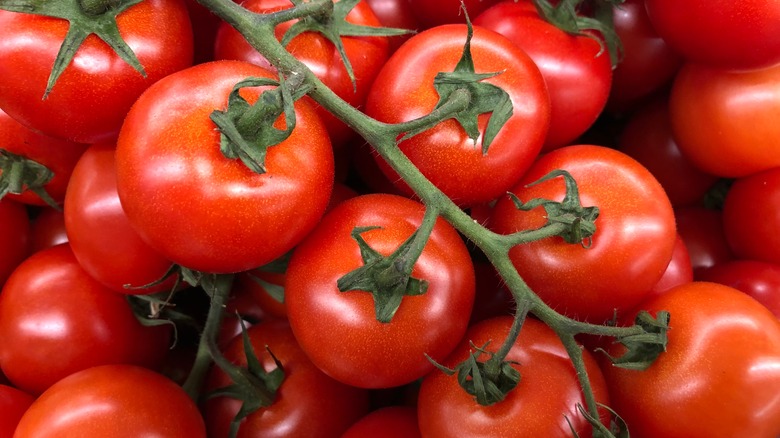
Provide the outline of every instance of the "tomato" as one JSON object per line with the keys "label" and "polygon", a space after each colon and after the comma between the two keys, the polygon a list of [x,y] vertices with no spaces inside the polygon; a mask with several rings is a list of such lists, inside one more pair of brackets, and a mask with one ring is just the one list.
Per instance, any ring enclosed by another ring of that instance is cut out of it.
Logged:
{"label": "tomato", "polygon": [[0,285],[2,285],[15,268],[23,261],[28,254],[29,250],[30,232],[30,222],[26,208],[22,204],[7,200],[0,200],[0,229],[4,230],[0,235],[0,245],[3,249],[0,253]]}
{"label": "tomato", "polygon": [[708,190],[714,185],[718,178],[701,170],[688,160],[678,146],[672,131],[667,100],[662,97],[641,106],[631,115],[619,136],[618,149],[642,163],[660,182],[674,206],[700,204]]}
{"label": "tomato", "polygon": [[723,225],[723,215],[721,211],[706,208],[699,206],[678,207],[675,211],[675,215],[678,231],[685,244],[688,251],[692,268],[694,272],[694,278],[698,278],[698,272],[725,261],[733,259],[734,255],[728,245]]}
{"label": "tomato", "polygon": [[[259,359],[265,371],[269,372],[277,367],[266,348],[281,362],[285,377],[275,396],[273,403],[254,412],[242,421],[237,438],[258,437],[337,437],[368,411],[368,391],[348,386],[329,378],[311,363],[299,346],[287,322],[283,320],[270,320],[250,327],[247,331],[254,353]],[[241,401],[226,397],[214,397],[204,402],[203,411],[210,437],[227,437],[230,423],[239,409]],[[227,348],[223,354],[233,363],[245,366],[247,362],[242,337],[237,337]],[[216,367],[208,377],[207,390],[221,388],[232,383],[225,373]]]}
{"label": "tomato", "polygon": [[411,406],[392,406],[378,409],[366,415],[351,426],[340,438],[361,438],[369,436],[375,438],[396,438],[400,437],[409,438],[421,438],[418,423],[416,408]]}
{"label": "tomato", "polygon": [[513,314],[513,310],[515,305],[512,295],[505,283],[490,263],[484,260],[474,260],[475,273],[476,277],[475,301],[470,320],[470,324],[492,317],[509,315]]}
{"label": "tomato", "polygon": [[[437,370],[424,377],[418,400],[418,414],[420,429],[425,437],[565,437],[572,436],[567,418],[580,437],[590,436],[591,426],[577,410],[577,404],[586,405],[575,370],[563,345],[555,333],[542,322],[529,317],[524,322],[519,336],[506,357],[520,373],[521,377],[517,386],[501,401],[489,406],[482,406],[458,384],[457,375],[449,376]],[[512,317],[504,316],[486,320],[472,326],[451,356],[442,364],[451,368],[466,358],[473,350],[472,344],[481,347],[488,343],[486,351],[496,353],[506,338],[512,324]],[[603,377],[595,360],[588,351],[583,351],[583,359],[597,402],[609,405],[607,390]],[[608,412],[600,411],[601,421],[608,425]],[[477,359],[483,361],[488,359],[487,353],[481,353]]]}
{"label": "tomato", "polygon": [[674,137],[681,151],[692,163],[704,172],[724,177],[739,177],[780,166],[780,144],[773,140],[780,137],[780,126],[773,115],[780,110],[780,65],[754,71],[729,71],[692,63],[688,63],[681,68],[675,79],[671,93],[669,110]]}
{"label": "tomato", "polygon": [[609,53],[602,48],[597,35],[571,35],[542,19],[532,1],[501,2],[484,11],[474,19],[474,24],[497,32],[507,37],[531,57],[542,73],[549,93],[551,110],[550,126],[543,149],[548,150],[569,144],[591,127],[604,108],[610,91],[612,79],[612,67]]}
{"label": "tomato", "polygon": [[752,69],[770,66],[780,61],[780,37],[776,31],[777,27],[780,23],[780,4],[767,0],[744,0],[736,2],[728,0],[718,0],[703,2],[681,2],[674,0],[645,0],[647,13],[653,27],[669,46],[689,61],[730,69]]}
{"label": "tomato", "polygon": [[676,286],[688,283],[694,280],[694,274],[690,256],[683,238],[678,234],[672,255],[672,258],[662,276],[651,289],[650,296],[657,294],[661,294]]}
{"label": "tomato", "polygon": [[18,438],[61,438],[109,435],[116,438],[151,436],[163,436],[167,438],[205,438],[206,434],[203,420],[195,404],[181,387],[165,377],[145,368],[128,365],[105,365],[87,369],[69,376],[57,382],[38,398],[24,415],[14,436]]}
{"label": "tomato", "polygon": [[[677,287],[640,305],[653,315],[662,310],[670,311],[671,317],[666,350],[644,371],[630,370],[604,364],[603,368],[614,410],[626,421],[632,437],[699,438],[753,437],[774,438],[780,434],[780,321],[758,302],[735,289],[714,283],[694,282]],[[619,354],[622,346],[615,343],[610,350],[611,355]]]}
{"label": "tomato", "polygon": [[149,293],[172,289],[174,278],[155,287],[136,289],[127,288],[143,286],[162,279],[173,263],[146,244],[131,225],[120,203],[116,182],[115,150],[113,144],[96,144],[89,148],[76,165],[68,188],[64,210],[65,224],[71,248],[80,265],[94,278],[109,288],[117,292],[131,294]]}
{"label": "tomato", "polygon": [[[354,71],[355,85],[350,79],[344,63],[334,45],[319,33],[305,32],[292,39],[286,48],[311,69],[320,80],[340,97],[355,107],[362,107],[370,86],[390,53],[389,43],[387,37],[341,37],[345,52]],[[268,61],[261,55],[230,25],[223,23],[217,33],[215,47],[215,58],[239,60],[253,63],[268,68],[273,68]],[[322,107],[317,106],[317,112],[326,123],[334,148],[338,148],[346,143],[353,135],[351,129]],[[347,16],[347,22],[360,25],[379,27],[380,22],[366,1],[359,1]],[[257,13],[269,13],[293,7],[289,0],[247,0],[242,3],[242,7]],[[291,21],[277,26],[275,30],[277,39],[281,40],[284,34],[295,23]]]}
{"label": "tomato", "polygon": [[30,251],[33,253],[46,248],[67,242],[68,238],[65,227],[63,211],[49,207],[45,207],[38,210],[35,215],[30,224]]}
{"label": "tomato", "polygon": [[5,437],[12,437],[20,419],[24,413],[34,401],[34,397],[16,388],[2,384],[0,384],[0,410],[3,413],[0,417],[0,436]]}
{"label": "tomato", "polygon": [[108,289],[90,277],[79,265],[67,243],[40,251],[22,262],[7,281],[0,295],[0,366],[13,385],[32,394],[39,394],[59,380],[75,372],[97,365],[117,363],[129,363],[153,367],[159,363],[169,346],[170,332],[168,327],[144,327],[137,320],[124,297]]}
{"label": "tomato", "polygon": [[214,60],[214,48],[217,31],[222,20],[208,9],[196,0],[185,0],[186,5],[192,25],[193,35],[194,51],[193,62],[196,64]]}
{"label": "tomato", "polygon": [[669,84],[684,61],[657,33],[650,22],[645,7],[645,0],[626,0],[613,9],[613,22],[614,28],[622,44],[622,57],[613,72],[611,89],[606,108],[611,112],[623,112],[632,110],[640,106],[644,99],[661,90]]}
{"label": "tomato", "polygon": [[471,17],[475,17],[483,11],[499,1],[500,0],[415,0],[409,2],[412,11],[416,19],[421,25],[421,29],[423,30],[444,24],[465,23],[465,17],[462,8],[466,9]]}
{"label": "tomato", "polygon": [[[15,155],[22,159],[32,160],[48,169],[52,175],[50,180],[42,187],[54,203],[61,204],[64,198],[66,188],[74,166],[87,146],[85,145],[42,135],[25,127],[0,109],[0,150]],[[25,181],[24,191],[20,194],[10,193],[6,195],[9,199],[27,204],[42,206],[47,204],[44,200],[28,188],[29,181]],[[8,179],[10,175],[4,175],[0,171],[0,175],[4,181]]]}
{"label": "tomato", "polygon": [[780,263],[780,239],[775,231],[780,224],[780,167],[737,179],[733,184],[726,195],[723,207],[723,226],[727,242],[734,253],[739,258],[759,260],[774,263]]}
{"label": "tomato", "polygon": [[[220,133],[209,117],[212,111],[225,108],[232,88],[247,77],[277,78],[269,70],[241,61],[216,61],[197,65],[171,75],[151,86],[133,106],[121,130],[116,150],[117,186],[120,201],[131,224],[148,244],[169,260],[191,269],[215,273],[240,272],[266,264],[286,253],[313,228],[322,215],[330,198],[334,177],[333,153],[323,123],[306,101],[295,103],[297,123],[289,138],[267,150],[265,174],[257,174],[240,161],[226,158],[220,151]],[[260,93],[260,88],[242,89],[242,96],[254,103]]]}
{"label": "tomato", "polygon": [[731,260],[717,264],[708,269],[702,271],[699,276],[702,281],[709,281],[732,287],[745,293],[758,301],[770,310],[776,317],[780,318],[780,264],[750,260]]}
{"label": "tomato", "polygon": [[400,45],[411,37],[413,33],[420,27],[416,18],[412,12],[412,3],[407,0],[366,0],[382,26],[410,30],[410,33],[397,36],[389,37],[390,48],[390,52],[394,52]]}
{"label": "tomato", "polygon": [[[547,133],[550,117],[550,103],[544,79],[531,58],[509,40],[496,32],[475,26],[470,46],[476,73],[502,72],[496,76],[482,81],[499,87],[507,93],[513,105],[513,114],[490,144],[487,154],[483,153],[482,139],[490,114],[479,115],[480,136],[475,143],[455,119],[448,119],[428,130],[400,143],[401,150],[424,175],[448,196],[461,206],[469,206],[490,201],[500,196],[519,179],[539,153]],[[392,55],[374,82],[366,103],[365,114],[387,123],[400,123],[426,115],[435,108],[440,96],[434,86],[434,78],[440,72],[452,72],[461,57],[467,34],[467,25],[452,24],[433,28],[412,37]],[[375,156],[383,172],[406,194],[412,194],[411,190],[379,156]]]}
{"label": "tomato", "polygon": [[[267,316],[286,318],[287,316],[286,306],[284,301],[280,301],[274,293],[280,291],[283,295],[286,279],[285,273],[265,272],[258,270],[253,270],[240,273],[237,277],[233,288],[237,293],[250,295],[253,301],[260,307]],[[273,293],[269,293],[269,289],[276,289]]]}
{"label": "tomato", "polygon": [[[577,182],[582,206],[597,206],[600,213],[595,222],[596,229],[589,247],[567,243],[561,237],[553,237],[515,246],[510,251],[510,257],[522,278],[548,305],[571,317],[599,323],[612,319],[615,311],[621,312],[630,310],[640,302],[661,277],[671,259],[677,235],[672,207],[662,187],[647,169],[627,155],[606,147],[590,145],[576,145],[554,150],[540,157],[511,191],[524,202],[537,198],[562,201],[565,191],[564,182],[557,178],[532,186],[526,186],[556,169],[567,170]],[[545,224],[545,209],[538,207],[528,211],[518,210],[508,196],[498,199],[490,223],[494,230],[502,234],[535,229]]]}
{"label": "tomato", "polygon": [[467,248],[455,230],[441,218],[437,220],[430,237],[413,267],[412,278],[427,281],[427,291],[420,295],[404,295],[397,311],[387,323],[378,321],[372,294],[359,290],[340,292],[337,286],[338,278],[364,265],[360,247],[350,234],[357,227],[382,227],[363,232],[361,236],[370,247],[384,256],[391,254],[421,226],[425,207],[418,202],[393,195],[375,194],[360,196],[346,201],[335,207],[294,251],[288,267],[285,295],[288,316],[292,329],[302,348],[315,364],[331,377],[351,385],[369,388],[382,388],[398,386],[414,381],[433,369],[425,354],[437,360],[443,359],[455,346],[466,329],[473,304],[475,283],[474,270]]}
{"label": "tomato", "polygon": [[83,143],[91,143],[115,138],[126,114],[133,103],[146,88],[164,76],[189,66],[192,62],[193,46],[191,25],[183,2],[179,0],[149,0],[131,6],[117,16],[117,24],[122,37],[141,63],[146,74],[145,78],[95,35],[87,37],[46,98],[42,99],[55,58],[69,28],[68,21],[32,14],[0,11],[0,40],[5,41],[0,47],[0,74],[4,79],[0,85],[0,108],[27,127],[52,136]]}

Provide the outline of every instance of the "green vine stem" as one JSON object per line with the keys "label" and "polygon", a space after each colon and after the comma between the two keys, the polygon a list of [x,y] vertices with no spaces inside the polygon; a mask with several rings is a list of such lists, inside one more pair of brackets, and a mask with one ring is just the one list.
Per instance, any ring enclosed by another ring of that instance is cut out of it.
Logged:
{"label": "green vine stem", "polygon": [[396,140],[402,134],[421,127],[434,125],[440,121],[451,118],[469,103],[470,95],[466,90],[452,94],[447,102],[431,113],[416,120],[394,125],[380,122],[366,115],[341,99],[318,79],[306,66],[291,55],[274,37],[274,24],[306,14],[326,11],[332,0],[315,0],[295,6],[288,10],[262,15],[251,13],[230,0],[197,0],[238,30],[248,42],[285,75],[304,75],[304,82],[312,87],[309,96],[351,127],[366,140],[414,191],[427,206],[435,207],[439,214],[483,251],[507,284],[516,302],[528,302],[531,312],[556,331],[567,350],[576,369],[590,414],[599,419],[597,406],[584,364],[582,350],[574,339],[575,334],[583,333],[618,337],[641,333],[643,329],[637,326],[625,327],[602,326],[574,320],[558,313],[542,301],[527,285],[517,272],[509,258],[509,251],[514,245],[551,236],[560,231],[559,223],[510,235],[502,235],[492,232],[476,222],[429,181],[397,147]]}

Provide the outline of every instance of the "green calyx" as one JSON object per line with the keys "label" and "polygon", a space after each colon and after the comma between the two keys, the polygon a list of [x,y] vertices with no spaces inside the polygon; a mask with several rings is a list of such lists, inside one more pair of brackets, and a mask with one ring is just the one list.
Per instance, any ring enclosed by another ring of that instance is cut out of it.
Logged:
{"label": "green calyx", "polygon": [[[291,135],[296,123],[294,102],[306,94],[311,87],[302,85],[302,75],[293,75],[287,80],[281,74],[279,81],[266,78],[250,77],[235,85],[229,96],[226,111],[216,110],[211,113],[210,117],[220,130],[220,150],[227,159],[239,159],[254,172],[261,174],[266,173],[265,160],[268,148],[284,141]],[[274,88],[264,91],[255,104],[250,104],[239,93],[243,87],[274,86]],[[280,115],[284,115],[285,129],[279,129],[274,126]]]}
{"label": "green calyx", "polygon": [[597,206],[583,207],[580,200],[577,184],[569,172],[562,170],[555,170],[536,181],[528,185],[528,187],[559,177],[563,177],[566,185],[566,193],[562,201],[555,201],[542,198],[537,198],[524,203],[514,194],[509,193],[516,207],[521,210],[527,211],[542,206],[546,212],[547,226],[554,225],[562,225],[562,231],[557,234],[568,243],[579,243],[588,248],[592,243],[592,237],[596,230],[595,221],[600,213]]}
{"label": "green calyx", "polygon": [[0,0],[0,9],[14,12],[34,14],[67,20],[69,24],[68,31],[57,55],[49,77],[43,99],[48,97],[59,77],[71,62],[78,49],[88,36],[94,34],[110,46],[118,56],[130,65],[145,78],[147,74],[133,51],[121,37],[115,18],[121,13],[142,0],[62,0],[52,1],[30,0]]}
{"label": "green calyx", "polygon": [[[361,0],[343,0],[337,2],[327,1],[331,6],[327,8],[321,13],[304,17],[291,26],[284,35],[281,42],[285,46],[295,37],[305,32],[316,32],[321,34],[334,45],[340,56],[353,86],[353,90],[356,90],[356,81],[353,68],[346,54],[345,48],[341,37],[379,37],[403,35],[414,31],[403,29],[357,25],[349,22],[345,19],[350,12]],[[296,6],[303,4],[305,0],[289,0]]]}
{"label": "green calyx", "polygon": [[642,333],[624,336],[616,338],[616,342],[623,344],[627,350],[619,357],[610,356],[602,350],[609,358],[614,366],[632,370],[644,370],[651,366],[656,359],[666,350],[667,340],[667,333],[669,329],[670,315],[668,311],[659,311],[655,318],[648,311],[640,311],[635,319],[635,324],[643,329]]}
{"label": "green calyx", "polygon": [[53,172],[45,166],[35,161],[23,156],[12,153],[4,149],[0,149],[0,200],[8,194],[19,195],[28,190],[34,193],[48,205],[57,210],[62,210],[59,205],[48,193],[45,188],[54,176]]}

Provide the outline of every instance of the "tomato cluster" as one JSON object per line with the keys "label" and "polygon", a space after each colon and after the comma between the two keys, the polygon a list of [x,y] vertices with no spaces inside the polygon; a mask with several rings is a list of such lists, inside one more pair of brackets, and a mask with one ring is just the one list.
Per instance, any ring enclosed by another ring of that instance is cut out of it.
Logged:
{"label": "tomato cluster", "polygon": [[587,436],[775,438],[780,435],[780,188],[780,133],[773,118],[780,107],[780,7],[767,0],[680,2],[668,0],[246,0],[107,0],[51,2],[21,1],[0,4],[0,273],[0,437],[391,437],[550,437]]}

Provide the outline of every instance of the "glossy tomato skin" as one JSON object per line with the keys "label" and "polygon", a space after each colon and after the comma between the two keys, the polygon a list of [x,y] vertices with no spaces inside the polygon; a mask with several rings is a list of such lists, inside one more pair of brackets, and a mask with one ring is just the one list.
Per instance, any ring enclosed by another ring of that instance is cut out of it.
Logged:
{"label": "glossy tomato skin", "polygon": [[0,412],[3,412],[0,416],[0,436],[5,437],[12,437],[20,419],[24,413],[35,400],[33,396],[13,387],[4,384],[0,384]]}
{"label": "glossy tomato skin", "polygon": [[[742,292],[719,284],[704,282],[693,282],[674,288],[663,295],[652,298],[638,306],[654,315],[661,310],[669,311],[671,316],[667,348],[648,369],[641,371],[626,370],[604,363],[603,368],[614,410],[626,421],[632,437],[704,438],[749,437],[775,438],[780,432],[780,322],[762,305]],[[611,355],[619,354],[621,345],[615,343],[610,350]]]}
{"label": "glossy tomato skin", "polygon": [[[569,316],[600,323],[611,319],[616,309],[620,313],[631,309],[640,302],[659,279],[671,260],[677,234],[672,207],[662,187],[647,169],[626,154],[602,146],[576,145],[557,149],[541,157],[511,191],[524,202],[537,198],[562,200],[565,192],[564,182],[559,178],[529,187],[525,187],[556,169],[567,170],[577,182],[582,206],[598,206],[600,213],[595,222],[596,230],[590,247],[567,243],[559,236],[515,246],[510,252],[510,257],[518,271],[528,284],[548,305]],[[491,219],[491,228],[502,234],[538,228],[545,223],[545,211],[541,206],[527,212],[519,211],[508,196],[498,200]]]}
{"label": "glossy tomato skin", "polygon": [[[76,162],[87,147],[87,145],[72,142],[43,135],[29,129],[12,118],[0,109],[0,148],[6,151],[32,160],[48,168],[53,174],[52,178],[44,187],[49,196],[57,203],[61,204],[64,198],[67,185]],[[28,189],[20,194],[10,193],[6,195],[8,199],[27,204],[41,206],[46,205],[45,201]]]}
{"label": "glossy tomato skin", "polygon": [[[228,96],[234,85],[250,76],[277,79],[270,71],[248,63],[237,61],[216,61],[197,65],[167,77],[148,89],[133,107],[122,128],[116,150],[117,188],[121,203],[130,222],[146,242],[169,260],[194,270],[221,273],[245,271],[268,263],[287,252],[312,229],[324,212],[330,197],[334,179],[333,153],[323,123],[307,103],[300,100],[295,104],[297,123],[292,135],[285,141],[268,149],[265,174],[254,173],[240,161],[226,158],[220,151],[220,134],[209,118],[211,111],[226,108]],[[242,95],[254,103],[261,89],[244,89]]]}
{"label": "glossy tomato skin", "polygon": [[[283,320],[268,320],[249,328],[247,332],[253,349],[266,371],[274,370],[276,366],[265,346],[280,360],[286,377],[277,393],[273,403],[250,414],[242,423],[238,433],[238,438],[258,437],[277,438],[296,436],[317,438],[338,437],[352,424],[369,411],[368,391],[339,383],[323,374],[306,356],[295,339],[287,321]],[[240,401],[225,397],[216,397],[204,402],[203,411],[210,437],[227,437],[230,423],[240,408]],[[235,364],[247,365],[241,336],[233,340],[224,352],[225,356]],[[231,384],[230,380],[221,370],[214,368],[208,378],[207,390],[212,390]]]}
{"label": "glossy tomato skin", "polygon": [[780,128],[774,116],[780,109],[780,64],[760,70],[742,71],[730,71],[687,62],[676,76],[671,92],[669,109],[673,132],[677,143],[684,155],[702,171],[722,177],[740,177],[780,166],[780,145],[774,140],[780,136]]}
{"label": "glossy tomato skin", "polygon": [[0,233],[0,245],[3,249],[0,253],[0,286],[4,283],[12,272],[27,256],[29,252],[30,240],[30,220],[26,209],[24,205],[10,200],[0,200],[0,226],[4,232]]}
{"label": "glossy tomato skin", "polygon": [[780,6],[776,2],[764,0],[745,0],[737,2],[725,0],[679,2],[674,0],[644,0],[648,16],[654,28],[669,46],[689,61],[730,69],[754,69],[770,66],[780,61],[780,37],[776,31],[780,21]]}
{"label": "glossy tomato skin", "polygon": [[133,50],[147,74],[146,78],[121,59],[110,47],[94,35],[89,36],[78,50],[72,62],[64,71],[46,99],[42,100],[52,65],[68,29],[68,21],[30,14],[0,11],[0,40],[5,41],[0,47],[0,76],[7,79],[0,84],[0,107],[23,125],[51,136],[86,143],[110,140],[116,137],[123,119],[132,104],[147,87],[167,75],[191,65],[193,54],[192,29],[185,5],[181,0],[153,0],[140,2],[117,16],[118,27],[127,45]]}
{"label": "glossy tomato skin", "polygon": [[544,78],[549,93],[551,110],[550,126],[544,145],[545,151],[570,144],[592,125],[605,107],[612,83],[612,67],[608,52],[602,48],[596,36],[572,36],[540,17],[533,3],[525,0],[518,2],[501,2],[484,11],[474,19],[474,24],[497,32],[505,36],[527,53],[539,68]]}
{"label": "glossy tomato skin", "polygon": [[775,231],[780,223],[780,167],[735,180],[731,187],[726,195],[723,208],[723,225],[726,239],[729,246],[738,258],[758,260],[774,263],[780,263],[780,239]]}
{"label": "glossy tomato skin", "polygon": [[15,437],[20,438],[72,438],[90,436],[110,436],[118,438],[133,438],[145,436],[163,436],[167,438],[206,438],[204,422],[195,404],[181,387],[165,377],[145,368],[129,365],[103,365],[78,372],[57,382],[37,399],[21,419]]}
{"label": "glossy tomato skin", "polygon": [[717,264],[710,268],[702,271],[698,277],[703,281],[709,281],[725,285],[739,290],[754,298],[770,310],[776,317],[780,318],[780,264],[751,260],[732,260]]}
{"label": "glossy tomato skin", "polygon": [[116,363],[129,363],[152,367],[160,362],[169,346],[170,332],[168,327],[144,327],[138,322],[124,297],[108,289],[93,279],[80,267],[69,246],[65,243],[39,252],[29,257],[13,272],[0,293],[0,350],[0,366],[13,385],[32,394],[39,394],[56,382],[70,374],[93,366]]}
{"label": "glossy tomato skin", "polygon": [[[514,107],[512,115],[492,142],[486,154],[482,154],[482,137],[474,143],[455,119],[448,119],[428,130],[400,143],[400,148],[428,179],[462,207],[491,201],[501,195],[519,179],[539,153],[548,130],[550,115],[550,102],[544,79],[531,58],[504,36],[475,25],[470,48],[477,73],[503,72],[484,81],[500,87],[509,95]],[[424,116],[434,109],[440,97],[434,86],[434,78],[440,72],[452,72],[461,57],[467,34],[467,25],[451,24],[430,29],[412,37],[392,55],[374,82],[366,103],[366,114],[386,123],[400,123]],[[394,182],[403,193],[409,195],[412,191],[379,156],[375,156],[383,172]],[[480,132],[484,133],[490,114],[479,115]]]}
{"label": "glossy tomato skin", "polygon": [[173,263],[148,245],[131,225],[120,203],[116,184],[115,145],[106,143],[92,145],[81,158],[75,168],[68,188],[64,210],[64,218],[71,248],[79,263],[92,277],[114,291],[129,294],[143,294],[172,289],[173,279],[151,288],[134,289],[162,279]]}
{"label": "glossy tomato skin", "polygon": [[[362,107],[371,84],[389,55],[390,47],[387,37],[343,37],[344,50],[352,66],[356,82],[353,86],[342,60],[334,45],[319,33],[307,32],[294,38],[287,46],[287,50],[306,65],[331,90],[354,107]],[[269,62],[258,52],[232,27],[226,23],[222,23],[217,33],[215,47],[215,59],[241,60],[268,68],[272,68]],[[350,128],[325,109],[317,105],[317,112],[326,124],[334,148],[339,148],[355,135]],[[354,24],[377,27],[382,26],[367,1],[361,1],[347,14],[347,21]],[[292,3],[286,0],[249,0],[242,3],[243,7],[256,13],[270,13],[292,7]],[[275,30],[277,39],[281,40],[286,31],[295,23],[291,21],[277,26]]]}
{"label": "glossy tomato skin", "polygon": [[422,438],[419,429],[416,407],[411,406],[391,406],[378,409],[366,415],[351,426],[340,438],[361,438],[365,437],[382,438]]}
{"label": "glossy tomato skin", "polygon": [[396,250],[421,224],[425,207],[418,202],[393,195],[373,194],[347,200],[326,215],[318,226],[295,250],[288,266],[285,296],[289,321],[302,348],[316,365],[333,378],[354,386],[370,388],[388,388],[412,382],[433,369],[425,354],[437,360],[443,359],[452,349],[466,330],[473,304],[475,282],[474,269],[466,247],[454,228],[439,218],[427,243],[412,272],[412,277],[428,281],[427,291],[423,295],[405,296],[390,323],[381,323],[376,319],[373,296],[365,291],[339,292],[336,281],[344,275],[364,265],[357,242],[349,235],[355,227],[382,227],[362,233],[362,237],[373,249],[386,256]]}
{"label": "glossy tomato skin", "polygon": [[[576,405],[585,403],[574,368],[564,347],[555,333],[542,322],[530,317],[523,323],[519,337],[507,356],[507,360],[519,362],[513,366],[521,373],[521,381],[504,400],[490,406],[480,406],[474,398],[459,386],[456,375],[449,376],[437,370],[426,376],[422,383],[418,401],[418,416],[422,436],[429,437],[537,437],[571,437],[571,429],[566,421],[567,417],[580,437],[591,436],[591,426],[577,411]],[[443,364],[451,368],[473,351],[470,342],[480,347],[489,342],[487,351],[496,352],[508,335],[513,317],[503,315],[480,322],[471,327],[455,351]],[[598,403],[609,404],[606,385],[595,359],[587,351],[583,351],[583,359]],[[609,417],[606,411],[601,411],[601,419],[606,425]],[[481,354],[479,360],[487,360],[487,355]]]}

